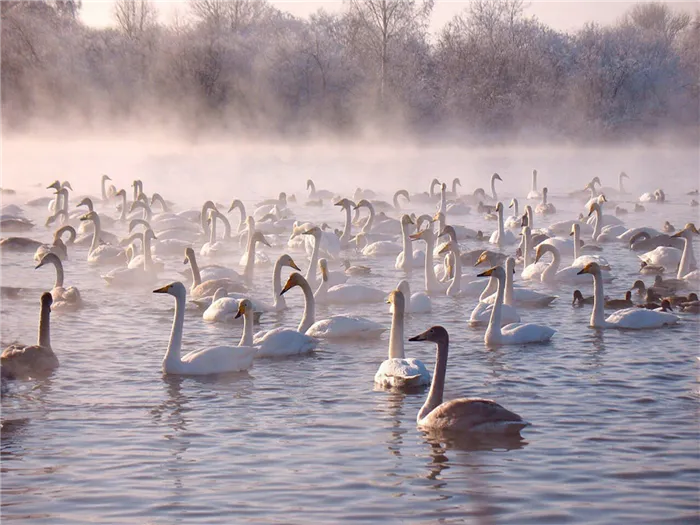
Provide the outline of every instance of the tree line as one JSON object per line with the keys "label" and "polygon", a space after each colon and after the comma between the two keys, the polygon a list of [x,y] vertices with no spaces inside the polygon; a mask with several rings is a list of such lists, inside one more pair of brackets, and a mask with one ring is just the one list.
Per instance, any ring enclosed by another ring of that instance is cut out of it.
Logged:
{"label": "tree line", "polygon": [[180,126],[190,131],[225,130],[241,133],[303,136],[314,133],[353,134],[370,127],[383,131],[399,131],[425,136],[470,136],[483,140],[531,136],[569,140],[623,140],[670,135],[679,140],[699,141],[700,105],[700,13],[691,16],[659,3],[636,4],[614,25],[587,24],[577,32],[558,32],[528,14],[523,0],[474,0],[434,35],[428,29],[434,0],[345,0],[342,12],[333,14],[320,10],[306,19],[294,17],[261,0],[189,0],[186,13],[165,24],[159,22],[156,6],[147,0],[116,0],[113,10],[114,28],[93,28],[80,21],[80,0],[0,1],[2,41],[1,51],[2,117],[6,130],[25,129],[37,121],[91,126],[118,125],[137,121]]}

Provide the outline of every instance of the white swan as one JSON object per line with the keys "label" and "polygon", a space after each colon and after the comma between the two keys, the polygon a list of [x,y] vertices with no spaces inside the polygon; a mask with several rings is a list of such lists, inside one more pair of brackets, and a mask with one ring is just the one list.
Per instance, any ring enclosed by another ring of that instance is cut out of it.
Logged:
{"label": "white swan", "polygon": [[610,268],[608,261],[603,257],[599,255],[592,255],[582,254],[587,245],[580,247],[580,224],[574,223],[572,226],[570,235],[573,237],[573,254],[574,260],[571,265],[573,267],[582,268],[587,264],[591,262],[596,262],[603,267]]}
{"label": "white swan", "polygon": [[341,207],[345,214],[345,221],[343,230],[339,240],[341,248],[348,248],[352,235],[352,211],[355,206],[354,202],[344,197],[333,205]]}
{"label": "white swan", "polygon": [[[578,273],[580,268],[571,266],[559,269],[561,261],[561,256],[557,248],[551,245],[540,244],[537,248],[535,262],[537,263],[545,253],[552,253],[552,260],[549,265],[545,268],[540,277],[541,282],[546,283],[564,282],[573,284],[588,283],[592,280],[589,276]],[[608,271],[601,277],[609,283],[613,278]]]}
{"label": "white swan", "polygon": [[589,274],[593,276],[594,298],[593,311],[590,320],[590,326],[594,328],[646,329],[651,328],[656,328],[677,323],[680,319],[676,316],[668,313],[633,307],[616,311],[606,319],[604,314],[605,300],[600,266],[596,263],[590,263],[580,270],[580,274]]}
{"label": "white swan", "polygon": [[47,253],[54,253],[60,260],[68,259],[67,246],[63,241],[61,236],[65,233],[69,234],[68,244],[75,242],[77,234],[76,229],[69,225],[67,225],[57,229],[54,235],[52,244],[43,244],[38,247],[34,255],[34,261],[39,262]]}
{"label": "white swan", "polygon": [[518,200],[515,198],[513,198],[510,203],[509,207],[514,209],[513,215],[510,216],[505,220],[504,227],[511,230],[515,229],[519,229],[521,227],[522,219],[519,215],[519,211]]}
{"label": "white swan", "polygon": [[56,271],[56,277],[54,286],[51,292],[53,303],[53,309],[76,309],[82,307],[82,301],[79,290],[73,286],[64,288],[64,272],[61,260],[55,253],[46,253],[35,268],[37,269],[47,264],[53,264]]}
{"label": "white swan", "polygon": [[403,293],[398,290],[393,290],[389,296],[387,303],[391,304],[393,309],[392,322],[390,333],[388,359],[382,362],[373,379],[380,387],[397,389],[418,387],[430,384],[430,374],[424,364],[419,359],[405,357],[404,344],[404,319],[405,299]]}
{"label": "white swan", "polygon": [[356,304],[378,302],[382,302],[386,298],[387,293],[381,290],[363,285],[353,284],[341,284],[329,287],[328,280],[328,271],[326,258],[319,259],[319,265],[322,276],[322,281],[314,295],[316,301],[320,304]]}
{"label": "white swan", "polygon": [[435,235],[432,228],[427,228],[409,236],[413,240],[422,240],[426,243],[424,271],[425,289],[426,293],[430,294],[447,292],[448,284],[439,282],[436,276],[433,261],[433,253],[435,245]]}
{"label": "white swan", "polygon": [[548,188],[544,187],[542,191],[542,200],[536,207],[534,211],[538,214],[543,215],[547,215],[556,213],[556,208],[552,204],[548,202]]}
{"label": "white swan", "polygon": [[[306,279],[309,284],[316,287],[322,283],[322,280],[317,278],[316,271],[318,264],[320,252],[322,234],[323,234],[322,230],[319,227],[315,226],[302,233],[303,235],[313,237],[313,249],[309,266],[306,275]],[[328,272],[328,278],[329,286],[333,286],[337,284],[342,284],[347,282],[348,277],[344,272],[336,271]]]}
{"label": "white swan", "polygon": [[109,285],[132,286],[136,286],[144,284],[150,284],[157,279],[158,268],[152,258],[150,239],[155,237],[151,229],[148,229],[143,232],[143,258],[133,258],[141,265],[123,267],[112,270],[106,274],[101,276]]}
{"label": "white swan", "polygon": [[498,289],[496,301],[491,312],[491,317],[485,335],[484,341],[487,346],[510,344],[543,343],[549,341],[556,331],[547,326],[529,323],[525,324],[515,323],[501,327],[501,321],[505,289],[505,272],[502,267],[498,266],[485,271],[478,276],[490,276],[495,275],[498,281]]}
{"label": "white swan", "polygon": [[537,174],[538,176],[537,170],[533,170],[532,175],[532,180],[531,189],[527,196],[527,200],[537,200],[541,199],[541,195],[537,188]]}
{"label": "white swan", "polygon": [[100,236],[101,232],[100,219],[97,212],[93,211],[80,217],[80,221],[89,220],[94,223],[93,239],[88,254],[88,262],[92,264],[118,264],[126,261],[126,255],[123,249],[113,246],[104,244],[100,244]]}
{"label": "white swan", "polygon": [[183,284],[179,282],[175,282],[153,291],[156,293],[166,293],[176,298],[175,314],[168,347],[163,360],[162,367],[163,372],[167,374],[186,375],[207,375],[241,371],[249,369],[252,365],[257,349],[252,346],[218,346],[192,351],[181,357],[181,350],[185,309],[186,290]]}
{"label": "white swan", "polygon": [[409,341],[429,341],[437,344],[436,361],[432,383],[427,399],[417,414],[417,425],[422,428],[442,432],[455,432],[469,434],[500,434],[517,436],[522,429],[529,425],[521,416],[506,409],[492,400],[477,398],[461,398],[443,402],[443,397],[449,345],[449,337],[447,332],[442,326],[434,326],[424,332],[409,339]]}
{"label": "white swan", "polygon": [[529,226],[525,226],[522,231],[523,241],[523,262],[524,266],[520,277],[524,280],[530,280],[541,281],[541,275],[548,266],[548,264],[543,262],[532,262],[531,256],[532,244],[531,230]]}
{"label": "white swan", "polygon": [[401,219],[402,250],[396,258],[395,264],[395,268],[407,272],[411,272],[413,268],[419,268],[425,263],[424,254],[418,250],[414,250],[413,248],[408,225],[413,225],[414,222],[409,215],[404,214]]}
{"label": "white swan", "polygon": [[[423,292],[411,293],[410,285],[408,281],[404,279],[398,283],[397,288],[404,296],[405,313],[429,313],[432,309],[432,302],[429,296]],[[393,314],[393,303],[390,304],[389,312]]]}
{"label": "white swan", "polygon": [[684,241],[684,248],[682,254],[681,261],[679,262],[677,274],[676,278],[680,280],[691,281],[696,281],[700,280],[700,271],[696,269],[693,271],[691,266],[694,260],[693,251],[693,236],[699,233],[697,229],[693,223],[688,223],[684,229],[676,233],[673,237],[681,237]]}
{"label": "white swan", "polygon": [[361,317],[337,315],[320,321],[315,321],[315,301],[312,289],[307,281],[298,273],[294,272],[290,276],[281,293],[283,294],[295,286],[301,287],[305,298],[305,308],[303,318],[299,328],[299,332],[305,331],[306,335],[319,339],[334,340],[352,338],[357,339],[378,338],[387,329],[380,324]]}
{"label": "white swan", "polygon": [[498,215],[498,229],[491,234],[489,241],[491,244],[495,244],[501,247],[511,245],[517,242],[516,236],[509,230],[504,230],[503,209],[503,204],[499,201],[495,209]]}
{"label": "white swan", "polygon": [[[509,288],[506,283],[504,303],[501,308],[501,315],[500,317],[501,327],[513,323],[519,323],[521,319],[514,305],[514,300],[512,294],[513,289],[512,286]],[[495,301],[489,303],[480,301],[471,313],[469,320],[469,324],[474,327],[488,324],[491,320],[492,312],[495,306]],[[496,277],[491,274],[489,286],[497,286]],[[511,280],[513,271],[514,273],[514,268],[511,269]],[[496,292],[496,301],[498,297],[498,292]]]}
{"label": "white swan", "polygon": [[200,255],[205,256],[212,257],[224,255],[228,250],[228,246],[224,243],[217,240],[216,220],[220,218],[226,218],[216,209],[209,210],[208,221],[210,224],[210,236],[208,242],[204,243],[200,251]]}
{"label": "white swan", "polygon": [[367,257],[393,256],[398,253],[401,254],[402,246],[395,242],[386,240],[369,243],[366,233],[360,232],[355,237],[357,247],[364,256]]}
{"label": "white swan", "polygon": [[326,190],[316,190],[315,184],[312,179],[308,179],[306,183],[306,189],[309,190],[309,199],[330,199],[334,196],[333,192]]}
{"label": "white swan", "polygon": [[52,301],[51,293],[46,292],[41,295],[41,308],[39,324],[39,332],[37,344],[31,345],[13,344],[5,348],[0,356],[0,364],[3,378],[19,379],[43,377],[48,375],[59,366],[59,361],[51,347],[50,336],[50,316]]}
{"label": "white swan", "polygon": [[[507,305],[527,307],[546,307],[558,297],[542,293],[526,288],[515,288],[513,284],[513,275],[515,271],[515,258],[508,257],[505,262],[506,280],[506,287],[504,304]],[[494,304],[497,298],[497,292],[480,301],[481,303]]]}
{"label": "white swan", "polygon": [[666,246],[660,246],[651,251],[638,256],[640,260],[651,266],[662,266],[671,270],[676,270],[682,258],[682,250],[674,247]]}
{"label": "white swan", "polygon": [[247,239],[246,250],[240,258],[239,265],[245,267],[244,276],[252,275],[254,265],[267,264],[271,261],[264,253],[255,251],[257,243],[262,243],[269,247],[270,245],[262,233],[256,230],[256,224],[255,219],[251,216],[246,217],[246,225]]}

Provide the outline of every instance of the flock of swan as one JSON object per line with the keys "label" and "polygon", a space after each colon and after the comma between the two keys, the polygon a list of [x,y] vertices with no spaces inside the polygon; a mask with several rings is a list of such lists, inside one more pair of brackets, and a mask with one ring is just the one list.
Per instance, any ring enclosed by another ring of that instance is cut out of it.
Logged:
{"label": "flock of swan", "polygon": [[[642,213],[645,205],[667,205],[667,194],[659,188],[633,200],[622,184],[628,175],[621,173],[618,188],[602,188],[598,177],[564,197],[580,207],[580,215],[556,220],[558,212],[546,187],[538,190],[535,170],[524,208],[515,196],[506,209],[495,184],[504,180],[498,173],[490,177],[490,194],[480,188],[461,195],[461,181],[455,178],[450,186],[433,178],[426,193],[396,192],[391,202],[381,201],[373,191],[357,189],[351,197],[320,189],[309,179],[307,200],[283,193],[259,203],[250,215],[241,199],[234,200],[228,209],[209,200],[199,209],[179,211],[159,193],[146,194],[141,180],[132,181],[133,194],[109,184],[110,177],[102,175],[100,197],[83,197],[70,208],[71,183],[56,181],[47,187],[54,193],[28,202],[24,206],[48,208],[47,227],[57,226],[51,244],[26,236],[37,226],[25,217],[22,205],[3,205],[0,227],[7,237],[0,240],[0,251],[32,254],[37,269],[54,266],[56,277],[54,287],[41,295],[38,343],[31,345],[12,344],[1,353],[2,381],[46,376],[60,366],[50,342],[50,311],[75,312],[84,305],[79,289],[65,284],[69,249],[87,248],[87,264],[105,269],[102,277],[107,286],[153,287],[166,267],[166,259],[181,256],[189,267],[182,279],[152,290],[175,298],[174,319],[162,367],[164,374],[203,375],[245,371],[259,358],[281,358],[314,352],[322,342],[331,347],[337,340],[377,339],[388,329],[384,323],[354,315],[335,315],[317,320],[316,305],[353,307],[386,301],[391,315],[388,358],[379,364],[374,380],[379,388],[410,389],[429,387],[428,397],[416,417],[421,428],[472,433],[518,434],[529,423],[492,400],[470,398],[443,400],[450,336],[443,326],[433,326],[408,340],[435,343],[436,361],[432,374],[421,360],[406,357],[405,317],[432,311],[432,299],[442,294],[475,305],[465,323],[484,332],[485,346],[545,344],[557,333],[550,326],[522,321],[531,308],[547,308],[559,297],[532,285],[575,284],[573,307],[592,307],[589,326],[596,329],[662,329],[681,322],[683,315],[700,313],[697,292],[700,276],[693,250],[693,238],[699,233],[692,221],[677,229],[667,221],[662,227],[626,227],[622,218],[630,212],[621,205],[634,202],[633,213]],[[203,322],[242,323],[241,341],[183,353],[182,342],[188,300],[200,310]],[[655,275],[651,287],[636,279],[623,299],[606,297],[604,286],[619,277],[604,255],[607,247],[616,243],[639,255],[640,275]],[[412,294],[408,277],[390,291],[362,283],[373,270],[361,262],[373,259],[408,275],[423,273],[423,289]],[[254,332],[261,315],[287,310],[286,298],[298,288],[305,304],[297,327],[280,327]],[[331,204],[343,214],[344,226],[337,230],[325,223],[297,220],[296,215],[313,215],[313,208]],[[272,266],[272,292],[253,288],[253,275]],[[475,212],[496,223],[491,234],[466,226]],[[273,263],[264,249],[270,246],[284,246],[284,252]],[[215,263],[219,259],[241,254],[238,268]],[[20,289],[2,286],[3,299],[16,298]],[[462,272],[468,267],[482,267],[475,280]],[[238,211],[238,227],[232,227],[229,215]],[[587,298],[581,290],[592,287],[593,295]],[[285,280],[282,275],[284,267],[293,270]],[[535,221],[548,224],[535,229]]]}

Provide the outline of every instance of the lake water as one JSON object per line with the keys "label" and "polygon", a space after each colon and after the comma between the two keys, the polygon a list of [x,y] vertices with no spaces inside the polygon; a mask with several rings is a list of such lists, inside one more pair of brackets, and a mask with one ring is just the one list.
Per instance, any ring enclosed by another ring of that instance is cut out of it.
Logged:
{"label": "lake water", "polygon": [[[160,368],[170,331],[174,299],[150,291],[178,277],[184,267],[180,256],[166,259],[167,268],[155,285],[137,289],[108,288],[99,276],[106,269],[87,265],[87,248],[74,248],[65,264],[66,284],[79,287],[87,306],[77,313],[52,313],[52,345],[62,364],[49,380],[12,383],[2,402],[2,519],[55,523],[241,523],[428,522],[493,524],[594,523],[698,523],[700,470],[697,371],[699,317],[684,314],[678,327],[641,332],[597,331],[587,327],[591,308],[571,308],[571,291],[577,287],[590,296],[591,287],[562,284],[555,289],[559,299],[549,308],[520,310],[524,322],[544,323],[558,330],[550,344],[485,348],[482,332],[465,323],[477,300],[433,297],[433,313],[407,316],[406,337],[416,335],[435,323],[444,325],[452,336],[445,397],[488,396],[532,422],[519,442],[447,442],[416,429],[415,418],[427,392],[404,395],[374,390],[373,376],[388,350],[388,331],[380,340],[324,344],[312,355],[276,361],[257,360],[250,372],[205,378],[164,377]],[[304,207],[304,178],[313,172],[323,187],[351,190],[356,186],[422,189],[433,176],[446,179],[460,175],[460,153],[433,150],[422,155],[385,152],[368,159],[351,152],[326,152],[317,165],[308,150],[263,164],[263,151],[238,152],[235,178],[227,177],[223,159],[199,175],[195,170],[207,151],[120,153],[103,158],[91,150],[78,160],[79,145],[47,152],[35,161],[22,145],[9,146],[3,164],[3,185],[20,191],[3,205],[50,193],[32,184],[77,176],[76,195],[99,192],[99,173],[107,172],[124,187],[138,174],[148,194],[157,190],[186,208],[200,204],[206,195],[226,205],[237,196],[248,205],[282,190],[297,194],[300,203],[291,206],[299,219],[343,223],[338,207]],[[670,202],[625,217],[626,225],[660,227],[666,219],[678,227],[699,217],[685,193],[698,185],[697,154],[635,150],[623,156],[627,163],[609,163],[613,153],[580,152],[548,153],[483,152],[469,158],[483,171],[462,177],[464,193],[488,184],[489,173],[499,171],[507,182],[499,187],[504,203],[527,192],[530,168],[542,165],[540,186],[549,184],[558,213],[546,220],[536,216],[536,227],[578,215],[582,202],[562,197],[568,189],[579,188],[609,162],[604,182],[612,187],[620,168],[633,175],[627,209],[640,193],[663,186]],[[3,254],[2,285],[25,287],[20,299],[1,301],[2,343],[34,341],[41,292],[52,288],[53,268],[35,269],[30,254]],[[196,310],[188,310],[185,321],[184,349],[238,342],[241,327],[205,324]],[[620,298],[639,275],[636,255],[621,244],[607,244],[604,251],[617,278],[605,293]],[[404,275],[393,267],[393,257],[366,260],[349,253],[353,260],[372,267],[372,277],[354,280],[390,291]],[[296,288],[287,295],[290,309],[280,315],[264,314],[261,328],[298,325],[303,297]],[[349,311],[391,325],[386,304],[351,307],[317,307],[317,318]],[[270,267],[257,267],[253,295],[271,303]],[[435,345],[406,342],[406,353],[434,367]],[[44,227],[46,208],[23,208],[40,225],[29,236],[48,241],[52,232]],[[496,226],[473,213],[449,221],[490,231]],[[285,250],[286,236],[279,236],[266,251],[274,259]],[[237,246],[230,257],[215,262],[236,267],[241,251]],[[422,289],[422,271],[409,277],[414,292]],[[250,186],[243,187],[246,167],[257,167]],[[305,272],[308,261],[302,253],[289,252]],[[411,170],[411,179],[402,180],[396,162]],[[467,241],[465,250],[488,245]],[[410,209],[417,212],[432,211],[431,205]],[[125,234],[124,225],[111,230]]]}

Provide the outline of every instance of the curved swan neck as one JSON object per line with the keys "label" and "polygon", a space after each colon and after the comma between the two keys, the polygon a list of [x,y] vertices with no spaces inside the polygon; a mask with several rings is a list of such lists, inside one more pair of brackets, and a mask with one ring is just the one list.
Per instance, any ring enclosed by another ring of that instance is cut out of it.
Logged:
{"label": "curved swan neck", "polygon": [[375,218],[375,212],[374,207],[369,201],[366,205],[369,211],[369,217],[367,221],[362,229],[362,233],[369,234],[373,225]]}
{"label": "curved swan neck", "polygon": [[247,308],[244,314],[243,319],[243,331],[241,339],[238,346],[244,346],[248,347],[253,345],[253,320],[254,314],[253,309]]}
{"label": "curved swan neck", "polygon": [[429,189],[429,194],[431,198],[434,197],[435,197],[434,188],[436,185],[440,185],[439,181],[436,180],[438,179],[433,179],[431,182]]}
{"label": "curved swan neck", "polygon": [[46,305],[42,303],[39,325],[38,330],[38,345],[47,348],[51,348],[50,339],[50,307],[47,303]]}
{"label": "curved swan neck", "polygon": [[193,286],[199,286],[202,282],[200,271],[194,254],[193,252],[188,255],[188,257],[191,267],[193,282]]}
{"label": "curved swan neck", "polygon": [[89,252],[90,253],[96,250],[99,246],[101,231],[101,225],[99,216],[95,213],[92,217],[91,221],[92,220],[94,224],[93,233],[93,238]]}
{"label": "curved swan neck", "polygon": [[543,252],[546,251],[552,253],[552,260],[547,267],[541,274],[541,279],[543,282],[553,278],[556,274],[560,265],[561,260],[561,256],[558,250],[554,246],[548,245],[543,245]]}
{"label": "curved swan neck", "polygon": [[163,367],[164,371],[172,367],[172,365],[181,365],[181,359],[180,355],[183,331],[185,308],[185,295],[178,293],[175,297],[176,301],[174,317],[168,347],[163,362]]}
{"label": "curved swan neck", "polygon": [[492,196],[494,200],[497,200],[497,195],[495,187],[496,178],[497,177],[493,176],[491,178],[491,186]]}
{"label": "curved swan neck", "polygon": [[683,233],[684,245],[680,263],[678,267],[677,275],[677,279],[683,279],[690,271],[691,261],[692,251],[693,253],[692,237],[693,233],[687,231]]}
{"label": "curved swan neck", "polygon": [[497,296],[492,310],[488,328],[487,326],[486,337],[492,340],[500,340],[502,334],[501,330],[502,312],[502,308],[504,300],[505,288],[505,284],[504,279],[500,277],[497,277]]}
{"label": "curved swan neck", "polygon": [[436,362],[430,389],[427,399],[419,411],[416,419],[419,421],[431,413],[434,409],[442,404],[447,362],[448,356],[449,340],[437,342],[437,351]]}
{"label": "curved swan neck", "polygon": [[590,322],[591,327],[601,328],[606,326],[604,310],[604,304],[605,300],[603,286],[603,280],[600,272],[592,273],[593,277],[594,297],[593,311],[591,315]]}
{"label": "curved swan neck", "polygon": [[298,331],[303,334],[315,323],[315,300],[313,292],[308,282],[299,284],[304,294],[304,310]]}
{"label": "curved swan neck", "polygon": [[390,331],[389,352],[389,359],[396,358],[401,359],[405,359],[404,342],[404,330],[405,306],[402,301],[400,305],[395,302],[393,306],[392,322]]}
{"label": "curved swan neck", "polygon": [[281,280],[282,260],[281,256],[276,262],[273,271],[273,291],[274,305],[278,308],[286,308],[286,301],[284,296],[280,295],[282,288]]}

